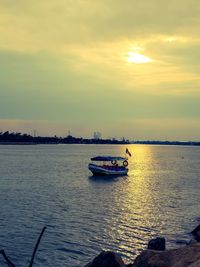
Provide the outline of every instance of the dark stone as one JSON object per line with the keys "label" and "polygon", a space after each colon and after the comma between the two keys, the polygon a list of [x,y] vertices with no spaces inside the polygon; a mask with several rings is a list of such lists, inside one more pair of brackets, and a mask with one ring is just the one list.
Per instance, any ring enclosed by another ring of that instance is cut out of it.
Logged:
{"label": "dark stone", "polygon": [[154,239],[153,239],[148,242],[148,249],[153,250],[164,251],[165,249],[165,245],[166,241],[165,243],[165,238],[159,237]]}
{"label": "dark stone", "polygon": [[137,256],[133,264],[133,267],[200,267],[200,244],[199,242],[195,242],[191,244],[177,249],[165,250],[166,251],[147,250],[143,251],[139,256]]}
{"label": "dark stone", "polygon": [[124,267],[125,265],[123,261],[120,256],[113,252],[109,251],[103,251],[90,263],[85,266],[86,267]]}
{"label": "dark stone", "polygon": [[198,225],[191,233],[195,239],[196,241],[200,242],[200,225]]}

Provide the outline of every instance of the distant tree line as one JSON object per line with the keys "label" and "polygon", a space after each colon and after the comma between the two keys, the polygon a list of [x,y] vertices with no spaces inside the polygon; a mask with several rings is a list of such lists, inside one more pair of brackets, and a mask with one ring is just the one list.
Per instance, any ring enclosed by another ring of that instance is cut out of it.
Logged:
{"label": "distant tree line", "polygon": [[128,140],[122,139],[124,140],[110,139],[86,139],[81,137],[79,138],[74,137],[71,135],[66,136],[68,137],[58,137],[55,135],[54,137],[50,137],[34,136],[27,134],[23,134],[19,132],[12,132],[7,131],[3,132],[0,132],[0,144],[19,144],[17,143],[24,144],[128,144],[129,142]]}
{"label": "distant tree line", "polygon": [[200,146],[200,142],[194,141],[162,141],[154,140],[156,141],[152,140],[148,140],[144,141],[133,141],[130,143],[135,144],[146,144],[161,145],[187,145]]}
{"label": "distant tree line", "polygon": [[94,139],[96,138],[87,139],[80,137],[78,138],[71,135],[69,135],[65,137],[57,137],[56,135],[52,137],[37,136],[33,136],[25,133],[4,131],[6,132],[0,132],[0,144],[131,144],[143,144],[164,145],[187,145],[200,146],[200,142],[190,141],[154,141],[150,140],[144,141],[134,141],[130,142],[130,141],[123,138],[122,140],[118,140],[114,138],[112,139]]}

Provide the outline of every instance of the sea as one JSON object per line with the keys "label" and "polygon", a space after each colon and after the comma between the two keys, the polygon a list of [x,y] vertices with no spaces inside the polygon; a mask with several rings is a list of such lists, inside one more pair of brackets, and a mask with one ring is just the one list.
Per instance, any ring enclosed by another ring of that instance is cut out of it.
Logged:
{"label": "sea", "polygon": [[[120,254],[126,263],[131,263],[141,251],[146,248],[149,240],[158,237],[165,237],[167,248],[176,248],[182,246],[192,238],[190,233],[200,222],[200,147],[190,146],[133,145],[68,145],[0,145],[0,247],[16,266],[28,266],[36,243],[43,227],[47,227],[41,239],[34,261],[34,266],[41,267],[83,267],[103,250],[111,250]],[[133,156],[129,158],[129,172],[127,176],[115,177],[93,177],[88,169],[90,158],[98,155],[125,156],[126,146]],[[1,254],[0,256],[0,266],[7,266]]]}

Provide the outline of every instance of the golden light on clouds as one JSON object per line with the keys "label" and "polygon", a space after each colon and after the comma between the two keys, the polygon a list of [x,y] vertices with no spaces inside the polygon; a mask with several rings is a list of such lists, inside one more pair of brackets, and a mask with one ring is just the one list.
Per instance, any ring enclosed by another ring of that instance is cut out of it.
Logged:
{"label": "golden light on clouds", "polygon": [[133,63],[137,63],[139,64],[152,62],[152,59],[139,53],[135,52],[129,52],[128,55],[127,61]]}

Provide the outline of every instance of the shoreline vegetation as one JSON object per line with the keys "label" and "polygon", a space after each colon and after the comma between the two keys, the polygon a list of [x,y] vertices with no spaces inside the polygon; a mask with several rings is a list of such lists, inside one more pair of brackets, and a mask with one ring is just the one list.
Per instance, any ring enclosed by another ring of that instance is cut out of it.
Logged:
{"label": "shoreline vegetation", "polygon": [[69,135],[65,137],[57,137],[56,135],[51,137],[41,136],[33,136],[25,133],[13,132],[6,131],[4,132],[0,132],[0,145],[26,145],[47,144],[140,144],[161,145],[177,145],[196,146],[200,146],[200,141],[173,141],[145,140],[140,140],[130,141],[127,139],[123,138],[119,140],[115,138],[108,139],[104,139],[98,138],[99,139],[89,138],[75,137],[71,135]]}

